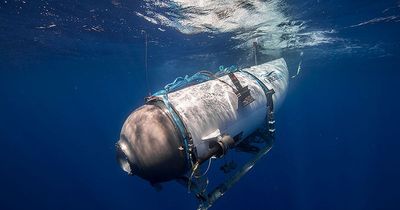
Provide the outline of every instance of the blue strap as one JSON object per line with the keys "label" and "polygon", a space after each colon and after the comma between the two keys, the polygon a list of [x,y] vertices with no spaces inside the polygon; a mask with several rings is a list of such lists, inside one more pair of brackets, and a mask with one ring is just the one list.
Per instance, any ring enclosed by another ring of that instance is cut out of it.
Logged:
{"label": "blue strap", "polygon": [[255,76],[249,72],[245,71],[239,71],[249,75],[254,79],[257,81],[257,82],[262,88],[266,96],[267,104],[267,117],[266,115],[267,124],[266,126],[271,136],[274,136],[275,131],[275,127],[274,112],[273,100],[272,95],[276,92],[272,89],[270,90],[264,83]]}
{"label": "blue strap", "polygon": [[266,94],[267,106],[268,106],[270,110],[268,111],[273,111],[273,105],[272,94],[276,93],[275,92],[272,88],[271,91],[263,82],[254,75],[247,71],[239,70],[239,71],[247,74],[253,78],[262,88],[264,92],[265,96]]}
{"label": "blue strap", "polygon": [[183,143],[188,169],[192,169],[191,168],[193,164],[190,152],[189,143],[191,140],[190,135],[187,130],[181,118],[178,114],[173,106],[169,101],[167,92],[163,91],[160,91],[161,94],[157,95],[153,95],[160,97],[167,108],[172,117],[174,123],[178,129],[180,134],[183,141]]}

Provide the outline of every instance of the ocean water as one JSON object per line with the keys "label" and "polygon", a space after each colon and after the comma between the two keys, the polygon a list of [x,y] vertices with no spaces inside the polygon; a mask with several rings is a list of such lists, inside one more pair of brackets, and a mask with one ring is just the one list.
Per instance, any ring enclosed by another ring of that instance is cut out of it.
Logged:
{"label": "ocean water", "polygon": [[[127,176],[116,163],[114,143],[118,140],[121,126],[130,112],[143,104],[145,96],[160,89],[179,76],[190,75],[200,70],[218,71],[219,65],[253,66],[253,42],[257,42],[259,64],[282,56],[286,59],[291,76],[286,99],[276,114],[277,136],[273,149],[244,177],[214,205],[211,209],[316,209],[400,209],[399,107],[400,73],[400,1],[358,0],[351,1],[243,0],[154,0],[60,1],[0,0],[0,209],[197,209],[196,199],[176,182],[166,183],[160,193],[138,177]],[[148,83],[145,79],[145,34],[148,38]]]}

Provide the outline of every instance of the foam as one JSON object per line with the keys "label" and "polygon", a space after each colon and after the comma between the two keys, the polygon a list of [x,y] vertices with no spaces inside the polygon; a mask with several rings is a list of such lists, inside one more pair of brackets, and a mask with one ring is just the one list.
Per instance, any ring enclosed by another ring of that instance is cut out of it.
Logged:
{"label": "foam", "polygon": [[152,23],[174,28],[184,34],[211,33],[211,34],[232,33],[232,39],[240,41],[236,48],[251,48],[254,41],[257,41],[265,51],[287,48],[301,48],[305,47],[331,43],[336,41],[328,36],[334,32],[331,31],[321,30],[311,31],[307,29],[304,21],[294,20],[283,12],[287,7],[282,0],[271,0],[267,1],[251,0],[179,0],[162,1],[156,0],[146,0],[144,7],[146,11],[146,15],[139,13],[135,13]]}

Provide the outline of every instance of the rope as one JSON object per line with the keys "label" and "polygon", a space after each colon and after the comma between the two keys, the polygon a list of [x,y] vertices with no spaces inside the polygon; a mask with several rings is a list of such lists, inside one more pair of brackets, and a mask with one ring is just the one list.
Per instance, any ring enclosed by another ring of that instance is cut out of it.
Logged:
{"label": "rope", "polygon": [[142,30],[142,34],[144,34],[145,38],[145,72],[146,88],[149,95],[150,97],[151,95],[151,93],[149,89],[148,68],[148,35],[146,31],[144,30]]}
{"label": "rope", "polygon": [[205,172],[202,172],[204,173],[199,176],[195,175],[195,178],[200,178],[206,175],[208,172],[210,168],[211,164],[213,158],[212,157],[210,158],[209,159],[208,165]]}
{"label": "rope", "polygon": [[295,75],[291,76],[292,79],[298,76],[302,68],[301,65],[302,67],[302,62],[303,52],[301,52],[300,55],[300,60],[298,66],[297,71]]}

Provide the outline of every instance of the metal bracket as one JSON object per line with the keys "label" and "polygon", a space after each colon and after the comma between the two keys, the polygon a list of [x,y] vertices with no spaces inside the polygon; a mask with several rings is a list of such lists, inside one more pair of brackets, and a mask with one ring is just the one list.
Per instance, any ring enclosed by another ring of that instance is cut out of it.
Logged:
{"label": "metal bracket", "polygon": [[237,90],[235,92],[238,98],[238,108],[242,108],[248,105],[254,101],[255,99],[251,96],[250,91],[248,88],[248,86],[242,87],[242,86],[237,78],[234,74],[235,73],[229,73],[228,75],[235,86]]}

